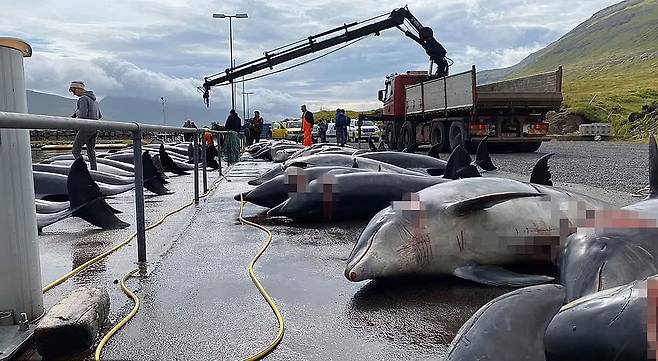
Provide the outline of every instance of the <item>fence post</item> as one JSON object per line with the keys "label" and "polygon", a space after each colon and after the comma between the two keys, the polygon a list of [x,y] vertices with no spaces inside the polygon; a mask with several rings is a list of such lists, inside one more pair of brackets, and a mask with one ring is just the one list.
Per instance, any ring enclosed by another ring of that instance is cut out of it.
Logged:
{"label": "fence post", "polygon": [[[219,172],[219,176],[222,177],[223,176],[222,171],[222,149],[221,138],[223,135],[221,132],[219,135],[218,148],[217,146],[218,152],[218,158]],[[224,144],[226,144],[227,138],[226,140],[226,136],[224,136]]]}
{"label": "fence post", "polygon": [[[0,356],[0,361],[13,356],[31,337],[33,330],[23,321],[36,319],[44,311],[41,278],[39,248],[37,233],[36,210],[34,204],[34,190],[31,165],[32,163],[29,131],[25,129],[0,129],[0,162],[4,170],[0,174],[0,231],[0,318]],[[21,40],[12,38],[0,38],[0,111],[27,113],[27,106],[24,76],[23,57],[31,56],[31,47]],[[24,327],[15,326],[22,323]]]}
{"label": "fence post", "polygon": [[194,201],[197,205],[199,202],[199,178],[198,169],[199,164],[198,149],[199,151],[198,142],[198,132],[194,132],[193,140],[194,156],[193,154],[194,160]]}
{"label": "fence post", "polygon": [[206,194],[208,190],[207,183],[207,157],[206,153],[207,149],[207,145],[203,136],[202,137],[202,172],[203,186],[204,194]]}
{"label": "fence post", "polygon": [[135,202],[137,237],[138,263],[146,263],[146,248],[145,225],[144,202],[144,188],[143,171],[142,148],[142,132],[137,124],[138,130],[132,132],[134,163]]}

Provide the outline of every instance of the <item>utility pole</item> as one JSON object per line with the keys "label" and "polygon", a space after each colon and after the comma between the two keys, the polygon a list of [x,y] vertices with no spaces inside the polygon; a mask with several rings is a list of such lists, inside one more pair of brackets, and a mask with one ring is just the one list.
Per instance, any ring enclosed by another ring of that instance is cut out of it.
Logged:
{"label": "utility pole", "polygon": [[[229,30],[230,52],[230,66],[231,68],[235,67],[235,63],[233,57],[233,47],[232,24],[232,18],[248,18],[248,15],[246,13],[242,13],[233,15],[228,15],[220,13],[216,13],[211,17],[216,18],[229,18]],[[232,79],[231,82],[231,101],[232,107],[231,109],[235,110],[235,85]]]}
{"label": "utility pole", "polygon": [[166,99],[163,97],[161,97],[162,105],[163,121],[163,125],[166,125],[166,107],[165,109],[166,103]]}
{"label": "utility pole", "polygon": [[243,114],[243,120],[246,122],[247,117],[247,113],[245,109],[245,92],[244,75],[242,78],[242,96]]}
{"label": "utility pole", "polygon": [[[249,95],[251,95],[255,93],[253,92],[243,92],[242,94],[244,99],[245,94],[246,96],[246,101],[247,107],[246,111],[248,115],[250,115],[249,102]],[[247,118],[245,116],[245,122]]]}

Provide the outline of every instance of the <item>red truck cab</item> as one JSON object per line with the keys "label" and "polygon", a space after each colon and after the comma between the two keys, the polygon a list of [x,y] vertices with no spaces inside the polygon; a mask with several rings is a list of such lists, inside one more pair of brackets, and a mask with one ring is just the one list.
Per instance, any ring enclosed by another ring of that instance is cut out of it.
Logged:
{"label": "red truck cab", "polygon": [[384,90],[380,90],[378,96],[379,100],[383,102],[383,115],[399,116],[404,117],[406,104],[405,89],[407,86],[419,83],[428,79],[428,74],[424,71],[407,71],[407,74],[391,74],[386,78]]}

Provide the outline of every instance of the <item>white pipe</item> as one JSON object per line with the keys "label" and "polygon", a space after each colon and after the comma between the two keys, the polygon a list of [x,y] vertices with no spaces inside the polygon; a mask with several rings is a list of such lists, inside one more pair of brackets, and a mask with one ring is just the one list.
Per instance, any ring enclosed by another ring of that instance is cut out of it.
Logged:
{"label": "white pipe", "polygon": [[[32,162],[29,131],[22,129],[0,129],[0,204],[0,311],[12,311],[17,325],[21,313],[26,313],[29,320],[33,320],[44,312],[38,241],[37,236],[36,211],[34,201],[34,191],[31,166]],[[0,111],[27,113],[27,102],[24,78],[23,57],[31,56],[31,47],[21,40],[10,38],[0,38]]]}

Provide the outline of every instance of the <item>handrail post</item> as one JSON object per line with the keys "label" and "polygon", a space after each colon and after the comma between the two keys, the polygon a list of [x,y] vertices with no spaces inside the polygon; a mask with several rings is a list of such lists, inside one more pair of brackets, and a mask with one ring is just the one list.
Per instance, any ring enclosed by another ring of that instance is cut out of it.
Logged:
{"label": "handrail post", "polygon": [[199,164],[198,154],[199,149],[198,144],[198,132],[194,132],[193,140],[194,156],[193,154],[194,162],[194,200],[195,204],[199,204],[199,176],[198,172]]}
{"label": "handrail post", "polygon": [[208,191],[207,182],[207,157],[206,153],[207,149],[207,145],[203,136],[202,137],[202,171],[203,187],[204,193],[205,195]]}
{"label": "handrail post", "polygon": [[138,262],[142,264],[146,262],[146,247],[145,226],[144,203],[144,186],[143,171],[142,148],[142,132],[138,127],[138,130],[132,132],[133,144],[134,166],[135,198],[136,224],[137,228]]}
{"label": "handrail post", "polygon": [[[219,176],[222,177],[223,176],[222,171],[222,152],[221,137],[224,135],[221,133],[219,133],[217,149],[218,149],[218,158],[219,172]],[[224,137],[225,141],[225,145],[226,143],[226,137]]]}

